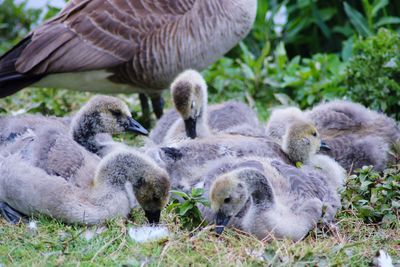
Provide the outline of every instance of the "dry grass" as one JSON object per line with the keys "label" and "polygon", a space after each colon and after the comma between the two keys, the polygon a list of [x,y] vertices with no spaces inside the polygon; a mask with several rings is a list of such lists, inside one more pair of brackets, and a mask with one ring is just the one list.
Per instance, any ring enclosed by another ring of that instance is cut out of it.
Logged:
{"label": "dry grass", "polygon": [[309,234],[303,241],[295,242],[288,240],[275,240],[267,242],[260,241],[250,235],[235,229],[229,229],[221,236],[216,236],[213,231],[213,225],[192,231],[183,231],[174,222],[173,214],[163,214],[163,219],[172,234],[166,241],[141,244],[132,241],[128,234],[128,227],[140,225],[145,221],[143,215],[139,212],[135,212],[136,223],[120,219],[112,220],[106,224],[106,229],[88,241],[85,237],[86,230],[92,231],[100,227],[90,227],[66,225],[49,218],[43,217],[37,218],[38,224],[38,230],[30,230],[27,225],[12,226],[0,220],[0,264],[7,266],[80,266],[114,265],[135,266],[253,266],[277,265],[279,266],[310,265],[326,266],[337,265],[368,266],[379,249],[384,249],[390,254],[395,262],[400,263],[399,253],[400,249],[400,229],[383,229],[376,225],[368,225],[352,217],[348,217],[347,212],[341,212],[338,217],[339,231],[335,234],[328,234],[316,229]]}

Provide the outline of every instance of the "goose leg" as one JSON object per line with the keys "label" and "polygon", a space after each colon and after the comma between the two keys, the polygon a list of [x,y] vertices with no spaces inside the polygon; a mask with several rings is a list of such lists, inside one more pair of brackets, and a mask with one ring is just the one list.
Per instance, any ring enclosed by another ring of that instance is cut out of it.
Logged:
{"label": "goose leg", "polygon": [[4,202],[0,202],[0,213],[3,218],[10,223],[15,224],[19,223],[21,221],[25,221],[25,216],[20,213],[9,206],[9,205]]}
{"label": "goose leg", "polygon": [[153,111],[155,114],[157,119],[160,119],[163,114],[163,111],[164,101],[161,95],[157,95],[157,96],[151,98],[152,105]]}
{"label": "goose leg", "polygon": [[149,105],[147,96],[144,94],[140,93],[139,95],[140,105],[141,103],[142,116],[139,120],[139,121],[145,128],[149,128],[151,124],[150,121],[151,114],[150,111],[150,107]]}

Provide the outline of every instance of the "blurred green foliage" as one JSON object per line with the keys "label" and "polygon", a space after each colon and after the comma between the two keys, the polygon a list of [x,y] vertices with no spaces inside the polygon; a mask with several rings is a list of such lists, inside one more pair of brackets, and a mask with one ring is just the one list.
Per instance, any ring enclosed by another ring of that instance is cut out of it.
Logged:
{"label": "blurred green foliage", "polygon": [[32,8],[27,8],[27,0],[22,1],[17,3],[13,0],[0,0],[0,55],[5,52],[19,41],[35,27],[45,20],[53,16],[58,13],[59,9],[50,5],[46,5],[46,9]]}
{"label": "blurred green foliage", "polygon": [[[259,6],[257,20],[251,35],[246,40],[252,48],[254,43],[261,45],[267,40],[270,40],[274,47],[280,42],[284,42],[290,58],[299,55],[309,57],[315,53],[328,52],[340,53],[343,50],[350,50],[352,37],[356,35],[360,35],[367,37],[375,34],[380,27],[385,27],[398,32],[400,29],[400,2],[396,1],[382,0],[358,0],[336,1],[312,0],[259,0]],[[346,51],[347,55],[350,51]]]}
{"label": "blurred green foliage", "polygon": [[0,55],[13,45],[15,44],[29,32],[32,26],[34,26],[38,21],[42,10],[36,9],[30,9],[26,8],[26,1],[16,5],[13,0],[4,0],[0,2]]}
{"label": "blurred green foliage", "polygon": [[209,88],[212,101],[221,101],[227,98],[241,99],[256,107],[261,117],[266,118],[268,115],[268,108],[277,104],[290,105],[298,105],[302,108],[307,108],[323,100],[331,99],[344,96],[346,91],[344,85],[345,65],[340,59],[340,57],[334,54],[317,54],[309,58],[302,58],[299,56],[290,59],[287,54],[285,47],[283,43],[279,43],[274,52],[269,50],[270,46],[268,42],[265,46],[260,56],[256,57],[247,47],[244,43],[240,43],[241,56],[235,60],[228,58],[224,58],[220,60],[207,70],[204,74],[209,83]]}
{"label": "blurred green foliage", "polygon": [[386,113],[394,115],[400,121],[400,38],[399,34],[385,29],[380,29],[377,35],[369,37],[365,39],[360,39],[355,42],[353,50],[353,56],[350,60],[346,72],[346,83],[349,89],[346,94],[353,100],[368,106],[376,110],[380,110]]}
{"label": "blurred green foliage", "polygon": [[348,209],[355,213],[356,216],[363,219],[366,223],[381,223],[387,227],[400,227],[400,171],[399,166],[385,170],[383,174],[373,171],[372,167],[365,166],[361,169],[357,170],[355,175],[349,176],[346,184],[345,189],[342,193],[342,201],[344,209]]}

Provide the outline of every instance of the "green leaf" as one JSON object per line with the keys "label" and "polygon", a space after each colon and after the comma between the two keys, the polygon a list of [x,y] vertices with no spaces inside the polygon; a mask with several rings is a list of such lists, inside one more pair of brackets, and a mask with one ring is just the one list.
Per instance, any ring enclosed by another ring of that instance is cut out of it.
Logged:
{"label": "green leaf", "polygon": [[346,2],[344,2],[344,7],[346,15],[349,17],[350,21],[357,31],[364,36],[369,36],[373,35],[372,31],[369,29],[368,24],[366,20],[361,13],[354,9]]}
{"label": "green leaf", "polygon": [[301,168],[303,165],[303,163],[301,162],[296,162],[295,164],[297,168]]}
{"label": "green leaf", "polygon": [[179,211],[179,215],[182,216],[186,214],[189,210],[193,208],[193,204],[187,201],[188,202],[185,202],[180,206]]}
{"label": "green leaf", "polygon": [[189,196],[185,193],[180,191],[174,190],[170,190],[170,193],[177,195],[185,199],[189,199]]}
{"label": "green leaf", "polygon": [[312,9],[312,13],[315,19],[316,23],[323,33],[327,39],[331,39],[331,31],[322,19],[318,9],[315,2],[313,0],[311,3]]}
{"label": "green leaf", "polygon": [[349,39],[343,42],[343,46],[341,55],[343,60],[346,61],[347,61],[351,58],[352,54],[353,46],[353,38],[349,38]]}
{"label": "green leaf", "polygon": [[389,4],[389,0],[378,0],[373,3],[372,14],[372,16],[375,17],[379,11]]}
{"label": "green leaf", "polygon": [[385,25],[392,24],[400,24],[400,17],[396,17],[388,16],[380,19],[374,26],[376,29]]}
{"label": "green leaf", "polygon": [[204,189],[202,188],[192,188],[191,195],[194,197],[198,197],[203,195],[204,191]]}

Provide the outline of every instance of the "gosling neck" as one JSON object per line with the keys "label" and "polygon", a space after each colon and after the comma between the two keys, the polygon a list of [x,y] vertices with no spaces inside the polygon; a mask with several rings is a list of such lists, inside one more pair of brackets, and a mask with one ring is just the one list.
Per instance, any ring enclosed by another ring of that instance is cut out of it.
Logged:
{"label": "gosling neck", "polygon": [[201,137],[205,137],[210,135],[210,130],[208,124],[208,110],[207,106],[208,104],[207,97],[207,93],[205,93],[201,109],[198,117],[196,121],[196,129],[198,132],[198,136]]}
{"label": "gosling neck", "polygon": [[117,187],[121,189],[124,189],[126,183],[129,182],[132,184],[134,189],[137,187],[135,186],[144,182],[141,177],[146,177],[145,173],[147,167],[140,163],[138,158],[131,158],[134,157],[128,153],[130,152],[116,152],[110,154],[103,158],[96,174],[96,179],[97,183],[104,184],[112,185],[113,187]]}
{"label": "gosling neck", "polygon": [[283,147],[282,148],[292,162],[296,163],[299,162],[303,164],[308,164],[310,159],[310,151],[309,151],[305,148],[301,149],[300,145],[294,142],[289,141],[283,143]]}
{"label": "gosling neck", "polygon": [[96,111],[93,112],[84,112],[76,116],[72,122],[71,133],[73,138],[76,142],[84,147],[89,151],[98,154],[102,147],[96,140],[96,135],[103,132],[104,127],[101,118],[101,114]]}

